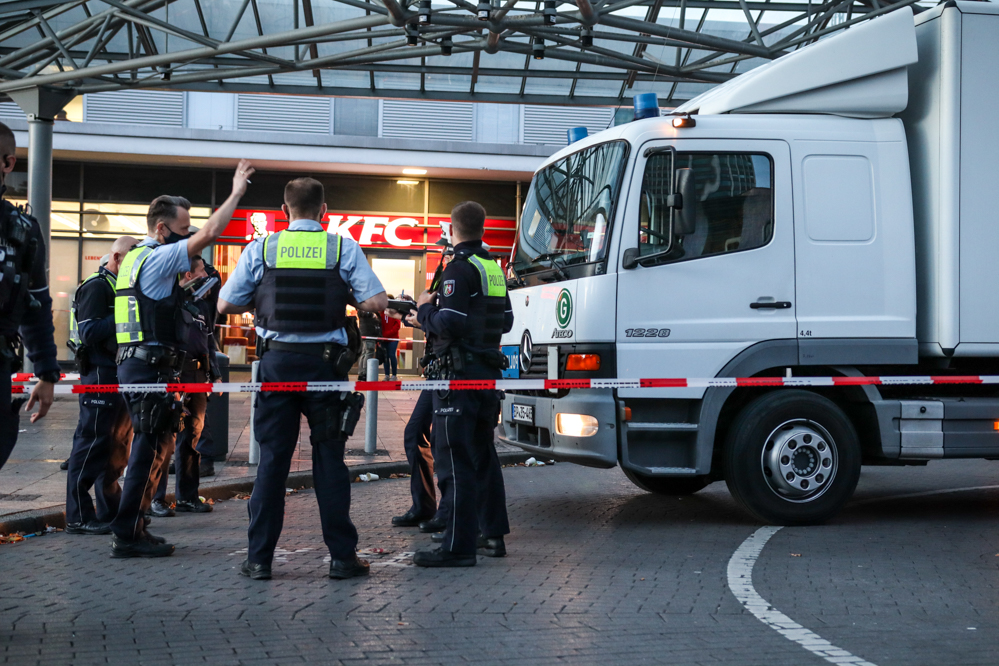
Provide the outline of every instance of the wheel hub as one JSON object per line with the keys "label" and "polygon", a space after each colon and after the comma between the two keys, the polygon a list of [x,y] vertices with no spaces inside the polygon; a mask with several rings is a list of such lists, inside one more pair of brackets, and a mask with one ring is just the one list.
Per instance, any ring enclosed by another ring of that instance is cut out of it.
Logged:
{"label": "wheel hub", "polygon": [[837,470],[838,462],[835,443],[827,431],[818,424],[812,421],[801,419],[784,423],[773,431],[766,440],[761,460],[764,477],[772,490],[784,499],[801,502],[811,501],[823,493],[829,488]]}

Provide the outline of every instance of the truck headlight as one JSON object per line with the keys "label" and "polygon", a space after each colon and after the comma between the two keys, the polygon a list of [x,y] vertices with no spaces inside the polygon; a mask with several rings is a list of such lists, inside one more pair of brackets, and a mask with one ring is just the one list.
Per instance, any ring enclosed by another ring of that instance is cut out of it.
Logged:
{"label": "truck headlight", "polygon": [[560,435],[575,437],[589,437],[598,433],[598,420],[593,416],[581,414],[557,413],[556,418],[556,432]]}

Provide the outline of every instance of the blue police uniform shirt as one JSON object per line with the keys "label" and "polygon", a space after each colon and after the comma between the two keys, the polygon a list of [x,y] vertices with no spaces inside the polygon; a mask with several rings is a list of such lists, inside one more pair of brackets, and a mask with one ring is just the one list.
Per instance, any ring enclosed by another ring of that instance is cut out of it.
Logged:
{"label": "blue police uniform shirt", "polygon": [[[251,304],[257,287],[262,280],[264,272],[263,249],[263,237],[249,244],[243,252],[232,274],[221,290],[220,299],[239,306]],[[340,255],[340,275],[351,289],[357,302],[363,302],[385,290],[367,262],[359,245],[351,237],[343,236]],[[331,342],[347,345],[347,336],[343,328],[328,332],[307,334],[289,333],[280,333],[257,326],[256,332],[261,338],[289,343],[322,343]],[[318,221],[301,219],[292,221],[289,227],[289,231],[324,231]]]}
{"label": "blue police uniform shirt", "polygon": [[139,247],[151,246],[156,248],[147,257],[143,263],[140,275],[140,286],[143,294],[155,300],[160,300],[168,298],[172,291],[174,283],[179,273],[184,273],[190,270],[190,258],[188,254],[188,240],[184,239],[167,245],[162,244],[149,236],[138,243]]}

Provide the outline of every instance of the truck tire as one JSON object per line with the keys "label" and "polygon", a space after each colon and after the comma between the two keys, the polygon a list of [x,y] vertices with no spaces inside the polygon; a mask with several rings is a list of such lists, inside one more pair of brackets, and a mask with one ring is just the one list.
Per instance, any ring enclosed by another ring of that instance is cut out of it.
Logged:
{"label": "truck tire", "polygon": [[849,417],[834,403],[825,397],[803,390],[778,390],[759,397],[744,407],[729,430],[725,452],[726,483],[733,497],[752,515],[764,522],[781,525],[802,525],[822,523],[837,514],[853,494],[859,478],[862,457],[858,437]]}
{"label": "truck tire", "polygon": [[625,476],[637,487],[648,492],[664,495],[688,495],[693,494],[707,486],[709,482],[707,476],[683,477],[655,477],[632,471],[622,467]]}

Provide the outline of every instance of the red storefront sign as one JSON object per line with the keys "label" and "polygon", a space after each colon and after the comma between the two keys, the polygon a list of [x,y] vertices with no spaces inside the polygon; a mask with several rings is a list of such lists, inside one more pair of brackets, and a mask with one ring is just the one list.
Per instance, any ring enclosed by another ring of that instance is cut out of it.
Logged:
{"label": "red storefront sign", "polygon": [[[328,213],[322,223],[323,228],[329,232],[332,224],[332,232],[351,237],[363,247],[411,249],[422,250],[435,244],[440,237],[439,222],[451,218],[431,217],[425,227],[421,217]],[[222,235],[222,240],[244,243],[287,228],[289,223],[283,212],[237,209]],[[503,252],[512,247],[516,231],[516,223],[512,220],[487,219],[484,241],[498,252]]]}

